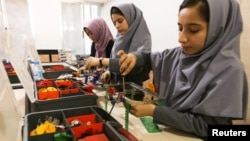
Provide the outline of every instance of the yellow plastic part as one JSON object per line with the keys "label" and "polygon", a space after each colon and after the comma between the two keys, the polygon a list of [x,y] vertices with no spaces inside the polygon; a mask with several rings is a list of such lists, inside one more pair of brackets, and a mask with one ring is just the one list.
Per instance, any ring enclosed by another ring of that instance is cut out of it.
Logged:
{"label": "yellow plastic part", "polygon": [[36,126],[38,127],[30,132],[30,136],[39,135],[47,133],[52,133],[56,132],[56,128],[54,124],[47,121],[44,122],[44,123],[38,126]]}

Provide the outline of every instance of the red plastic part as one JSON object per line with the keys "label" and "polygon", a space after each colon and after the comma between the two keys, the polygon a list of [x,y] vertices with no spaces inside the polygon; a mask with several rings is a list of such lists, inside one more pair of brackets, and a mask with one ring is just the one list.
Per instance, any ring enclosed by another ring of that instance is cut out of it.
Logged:
{"label": "red plastic part", "polygon": [[76,140],[79,141],[109,141],[109,140],[105,134],[101,133],[102,134],[99,134],[88,136],[82,139]]}
{"label": "red plastic part", "polygon": [[77,139],[82,138],[82,135],[91,135],[98,134],[103,132],[103,123],[99,122],[101,123],[96,123],[96,115],[94,114],[90,114],[88,115],[84,115],[71,117],[67,118],[67,120],[69,124],[74,120],[79,120],[82,124],[82,125],[74,127],[72,127],[72,129],[74,133],[74,137]]}
{"label": "red plastic part", "polygon": [[62,65],[54,65],[53,64],[52,69],[56,71],[65,70],[65,67]]}
{"label": "red plastic part", "polygon": [[75,127],[72,128],[74,135],[75,138],[78,139],[83,137],[81,136],[91,135],[98,134],[103,132],[103,123],[94,123],[90,125],[86,125]]}
{"label": "red plastic part", "polygon": [[38,86],[36,87],[46,87],[53,86],[53,80],[44,79],[46,80],[37,81],[36,85]]}
{"label": "red plastic part", "polygon": [[114,95],[116,92],[114,87],[110,87],[109,90],[108,90],[110,95]]}
{"label": "red plastic part", "polygon": [[70,94],[79,93],[80,89],[79,91],[79,88],[69,88],[67,89],[61,90],[61,94],[65,94],[64,95],[66,94]]}

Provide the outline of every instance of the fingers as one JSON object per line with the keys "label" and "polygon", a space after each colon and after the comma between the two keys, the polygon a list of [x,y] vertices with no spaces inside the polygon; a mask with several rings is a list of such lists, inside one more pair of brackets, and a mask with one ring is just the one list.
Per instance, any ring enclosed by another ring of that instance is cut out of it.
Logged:
{"label": "fingers", "polygon": [[120,52],[119,50],[117,54],[120,58],[119,63],[121,65],[123,63],[127,56],[127,54],[124,54],[126,53],[122,50],[120,50]]}
{"label": "fingers", "polygon": [[136,111],[135,106],[131,106],[130,109],[130,111],[129,112],[134,115],[136,114]]}
{"label": "fingers", "polygon": [[117,53],[118,56],[120,57],[125,54],[124,50],[119,50]]}
{"label": "fingers", "polygon": [[94,57],[90,57],[86,60],[85,65],[85,69],[89,70],[93,68],[94,67],[98,66],[99,64],[99,59]]}
{"label": "fingers", "polygon": [[77,70],[77,71],[81,73],[82,72],[87,69],[84,67],[86,66],[82,66],[82,67]]}
{"label": "fingers", "polygon": [[108,71],[104,72],[101,76],[101,81],[103,84],[107,84],[110,80],[110,73],[111,72]]}
{"label": "fingers", "polygon": [[134,68],[136,61],[136,57],[135,55],[131,53],[127,54],[122,50],[119,50],[117,54],[120,58],[119,62],[120,66],[120,71],[122,75],[126,75]]}
{"label": "fingers", "polygon": [[123,57],[125,58],[121,58],[120,71],[122,74],[123,75],[127,75],[134,67],[136,63],[136,56],[134,54],[130,53],[131,54],[125,54],[127,55]]}
{"label": "fingers", "polygon": [[151,104],[141,104],[137,105],[131,106],[130,111],[130,113],[137,117],[148,116],[153,116],[154,108],[155,110],[155,105]]}
{"label": "fingers", "polygon": [[141,117],[141,112],[138,108],[139,105],[136,105],[132,106],[131,104],[130,111],[129,112],[135,116],[137,117]]}
{"label": "fingers", "polygon": [[130,62],[126,60],[126,61],[123,62],[120,66],[120,72],[123,74],[121,75],[126,75],[132,70],[133,66],[132,67]]}
{"label": "fingers", "polygon": [[147,101],[145,102],[152,100],[152,96],[150,95],[145,94],[143,98],[143,101]]}

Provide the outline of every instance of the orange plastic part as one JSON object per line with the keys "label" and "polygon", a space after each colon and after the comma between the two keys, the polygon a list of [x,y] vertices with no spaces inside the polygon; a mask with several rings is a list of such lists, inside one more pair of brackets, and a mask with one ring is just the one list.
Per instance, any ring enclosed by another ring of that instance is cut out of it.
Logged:
{"label": "orange plastic part", "polygon": [[54,87],[48,87],[39,89],[38,90],[37,94],[38,92],[38,99],[41,100],[54,99],[59,98],[59,91]]}
{"label": "orange plastic part", "polygon": [[154,84],[150,83],[149,82],[146,86],[146,88],[150,90],[151,92],[155,93],[156,91],[155,92],[155,88]]}
{"label": "orange plastic part", "polygon": [[71,80],[65,79],[57,79],[59,80],[55,80],[55,83],[57,87],[63,86],[72,87],[73,87],[73,82]]}

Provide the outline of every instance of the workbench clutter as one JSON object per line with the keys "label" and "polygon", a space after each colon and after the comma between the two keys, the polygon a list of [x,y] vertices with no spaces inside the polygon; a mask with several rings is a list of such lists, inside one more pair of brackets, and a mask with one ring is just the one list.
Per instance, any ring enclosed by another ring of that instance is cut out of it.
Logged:
{"label": "workbench clutter", "polygon": [[64,49],[60,49],[58,50],[59,60],[61,62],[67,62],[71,64],[72,62],[72,51],[70,50]]}
{"label": "workbench clutter", "polygon": [[[99,81],[100,73],[97,71],[90,72],[86,72],[82,74],[80,74],[72,68],[73,67],[64,63],[60,65],[61,64],[56,64],[52,63],[54,64],[50,64],[42,65],[45,71],[44,75],[44,79],[32,82],[34,83],[34,90],[35,102],[31,102],[31,100],[26,97],[26,113],[36,112],[50,110],[55,110],[59,109],[79,107],[97,105],[97,101],[98,97],[96,94],[92,92],[93,89],[98,87],[102,88],[102,85]],[[68,68],[70,69],[63,69]]]}
{"label": "workbench clutter", "polygon": [[49,63],[47,64],[43,64],[44,74],[43,72],[43,77],[46,79],[56,79],[63,75],[71,75],[77,71],[72,69],[71,70],[71,66],[65,63],[60,63],[54,64],[56,63],[51,64]]}
{"label": "workbench clutter", "polygon": [[[109,115],[111,115],[112,111],[115,106],[115,104],[121,103],[124,105],[125,111],[124,116],[125,114],[125,121],[124,126],[125,124],[125,129],[129,130],[129,113],[131,105],[147,104],[152,103],[157,104],[155,105],[161,106],[164,99],[165,98],[158,97],[155,93],[154,88],[153,90],[151,84],[150,87],[144,88],[134,83],[130,82],[124,82],[121,84],[109,84],[105,85],[106,89],[105,102],[104,109],[107,110],[108,108],[109,102],[111,103],[112,107],[110,108]],[[151,133],[160,132],[160,131],[157,125],[153,123],[152,119],[148,119],[146,116],[145,118],[141,119],[141,121],[149,133]],[[108,120],[108,116],[106,119]]]}
{"label": "workbench clutter", "polygon": [[10,83],[14,84],[15,83],[20,83],[20,81],[17,75],[15,70],[12,65],[8,60],[3,59],[2,61],[7,74],[10,81]]}
{"label": "workbench clutter", "polygon": [[[55,79],[57,80],[48,79],[37,81],[36,80],[36,85],[38,100],[46,100],[59,98],[67,96],[71,96],[85,94],[83,90],[79,88],[77,81],[75,81],[71,79],[67,78],[68,79]],[[94,95],[93,93],[88,93],[86,94],[91,94]]]}
{"label": "workbench clutter", "polygon": [[83,84],[82,81],[71,78],[65,78],[63,79],[46,79],[38,81],[35,81],[35,91],[34,93],[36,101],[32,103],[27,99],[26,98],[27,105],[26,109],[26,113],[36,112],[50,110],[54,110],[68,108],[80,107],[87,106],[97,105],[97,100],[98,96],[92,92],[92,90],[94,86],[90,84]]}
{"label": "workbench clutter", "polygon": [[124,129],[123,129],[122,125],[111,116],[107,121],[103,119],[109,114],[104,110],[98,107],[94,106],[90,106],[88,107],[83,107],[68,109],[56,110],[52,111],[38,112],[31,113],[26,115],[24,120],[25,124],[24,123],[23,141],[83,141],[121,141],[134,139],[131,141],[138,141],[131,133]]}

